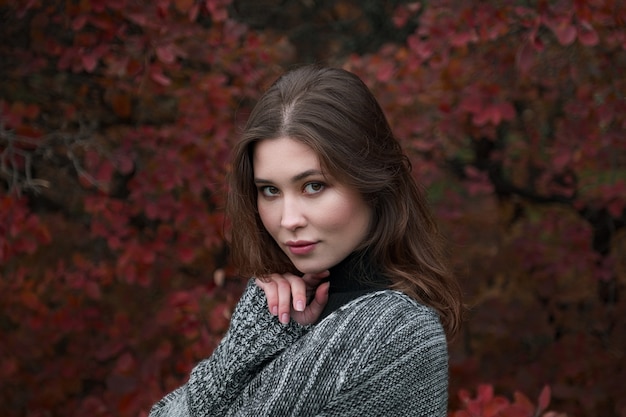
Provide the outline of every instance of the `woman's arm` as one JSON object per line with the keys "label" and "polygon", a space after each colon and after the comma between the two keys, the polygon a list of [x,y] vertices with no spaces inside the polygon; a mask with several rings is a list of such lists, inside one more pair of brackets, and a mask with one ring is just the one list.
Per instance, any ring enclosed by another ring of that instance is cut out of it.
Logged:
{"label": "woman's arm", "polygon": [[151,409],[150,417],[221,416],[249,381],[267,361],[292,344],[306,332],[306,328],[293,321],[283,325],[268,311],[267,302],[262,290],[255,284],[254,280],[250,280],[233,314],[228,332],[212,355],[198,364],[192,371],[188,383],[166,396]]}
{"label": "woman's arm", "polygon": [[404,417],[412,416],[445,417],[447,405],[448,359],[446,338],[435,312],[396,292],[385,291],[364,296],[341,308],[315,326],[304,336],[270,362],[234,401],[227,415],[240,417],[299,416],[338,417],[376,416]]}

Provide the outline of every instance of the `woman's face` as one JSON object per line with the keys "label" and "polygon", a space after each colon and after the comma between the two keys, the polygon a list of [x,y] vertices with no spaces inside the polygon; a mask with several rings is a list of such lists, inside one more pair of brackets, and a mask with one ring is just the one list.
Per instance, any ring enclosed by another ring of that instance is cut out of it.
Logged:
{"label": "woman's face", "polygon": [[322,172],[318,156],[309,146],[287,137],[263,140],[256,144],[253,156],[254,180],[258,190],[258,209],[263,225],[300,272],[305,273],[321,272],[337,264],[357,248],[364,240],[368,232],[372,216],[371,210],[357,191],[347,187]]}

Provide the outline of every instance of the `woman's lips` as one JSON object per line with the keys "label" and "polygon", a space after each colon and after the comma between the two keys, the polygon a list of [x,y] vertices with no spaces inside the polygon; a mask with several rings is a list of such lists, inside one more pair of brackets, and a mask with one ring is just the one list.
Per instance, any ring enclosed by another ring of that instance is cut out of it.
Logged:
{"label": "woman's lips", "polygon": [[311,253],[315,248],[318,242],[302,241],[297,241],[293,242],[287,242],[286,245],[291,253],[294,255],[305,255]]}

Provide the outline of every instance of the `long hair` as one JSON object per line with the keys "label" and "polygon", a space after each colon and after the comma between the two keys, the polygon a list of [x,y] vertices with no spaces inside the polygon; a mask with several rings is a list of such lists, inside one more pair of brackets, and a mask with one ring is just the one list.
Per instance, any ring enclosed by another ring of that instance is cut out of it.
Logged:
{"label": "long hair", "polygon": [[424,194],[411,174],[411,164],[399,145],[379,104],[366,85],[355,75],[342,69],[313,66],[306,66],[284,73],[262,96],[251,113],[233,153],[227,209],[231,224],[231,257],[243,275],[261,276],[274,272],[294,272],[294,266],[265,229],[257,211],[257,191],[254,183],[252,157],[255,144],[261,140],[288,137],[302,142],[314,150],[319,157],[321,168],[342,183],[359,191],[373,212],[373,223],[364,244],[377,267],[392,283],[391,287],[437,310],[448,336],[453,336],[460,327],[462,311],[461,290],[449,267],[442,237],[434,220]]}

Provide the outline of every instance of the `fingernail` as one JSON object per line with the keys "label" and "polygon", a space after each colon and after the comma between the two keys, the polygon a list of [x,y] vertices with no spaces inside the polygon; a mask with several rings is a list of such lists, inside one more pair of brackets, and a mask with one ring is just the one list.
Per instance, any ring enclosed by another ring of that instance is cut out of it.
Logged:
{"label": "fingernail", "polygon": [[287,324],[289,321],[289,314],[285,313],[283,313],[280,321],[285,324]]}
{"label": "fingernail", "polygon": [[302,300],[298,300],[295,307],[297,311],[304,311],[305,305],[304,307],[304,302]]}
{"label": "fingernail", "polygon": [[277,316],[278,314],[278,308],[279,307],[276,306],[272,307],[271,312],[272,315]]}

